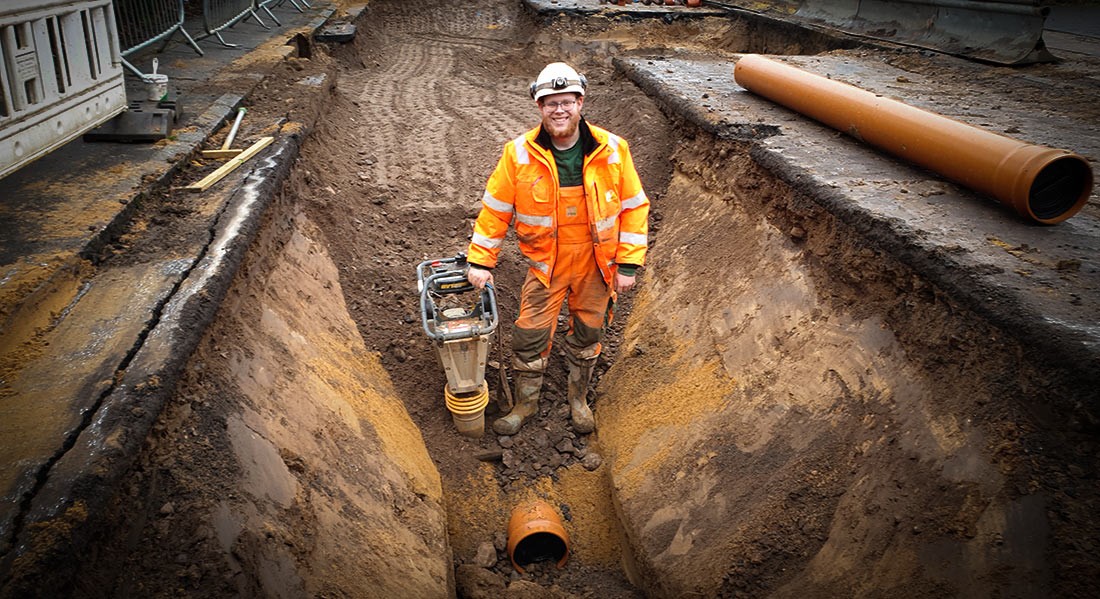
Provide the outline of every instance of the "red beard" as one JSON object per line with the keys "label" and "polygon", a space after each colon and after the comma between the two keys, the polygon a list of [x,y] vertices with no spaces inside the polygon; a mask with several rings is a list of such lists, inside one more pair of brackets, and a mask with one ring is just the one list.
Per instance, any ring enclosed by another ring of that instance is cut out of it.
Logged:
{"label": "red beard", "polygon": [[543,115],[542,124],[543,128],[554,138],[569,138],[576,132],[580,119],[579,111],[574,111],[569,117],[567,121],[561,124],[555,123],[551,116]]}

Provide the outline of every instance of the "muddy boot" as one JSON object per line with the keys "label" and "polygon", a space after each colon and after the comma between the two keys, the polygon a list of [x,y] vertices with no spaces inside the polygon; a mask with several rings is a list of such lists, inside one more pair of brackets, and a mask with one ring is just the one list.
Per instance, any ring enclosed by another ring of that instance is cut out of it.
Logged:
{"label": "muddy boot", "polygon": [[538,409],[538,401],[543,380],[543,376],[548,360],[544,357],[528,364],[513,357],[512,364],[516,379],[515,384],[515,404],[509,414],[494,421],[492,428],[499,435],[512,435],[518,432],[525,420],[536,413]]}
{"label": "muddy boot", "polygon": [[595,428],[594,418],[587,401],[588,388],[598,356],[586,357],[582,351],[579,355],[571,351],[566,351],[567,359],[569,364],[568,383],[568,398],[571,410],[571,417],[574,429],[578,433],[585,434],[593,432]]}

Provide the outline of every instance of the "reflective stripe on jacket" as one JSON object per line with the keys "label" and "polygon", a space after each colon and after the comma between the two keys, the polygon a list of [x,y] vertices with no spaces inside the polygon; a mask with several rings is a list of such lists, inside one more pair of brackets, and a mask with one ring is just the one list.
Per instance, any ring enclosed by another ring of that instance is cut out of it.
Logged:
{"label": "reflective stripe on jacket", "polygon": [[[541,282],[548,286],[557,251],[555,229],[559,191],[558,175],[550,147],[549,137],[539,126],[507,143],[496,168],[490,177],[482,198],[482,206],[467,253],[469,262],[493,268],[513,216],[520,248]],[[601,128],[589,125],[582,119],[579,124],[584,153],[583,176],[589,228],[597,261],[605,281],[611,286],[615,264],[643,265],[647,246],[649,201],[644,192],[626,141]]]}

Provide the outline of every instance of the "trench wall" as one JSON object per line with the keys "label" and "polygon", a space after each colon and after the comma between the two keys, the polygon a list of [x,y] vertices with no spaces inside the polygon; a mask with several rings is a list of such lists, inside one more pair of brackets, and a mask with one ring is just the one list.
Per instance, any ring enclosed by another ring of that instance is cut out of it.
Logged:
{"label": "trench wall", "polygon": [[454,581],[440,478],[418,430],[405,411],[375,353],[367,351],[345,305],[336,268],[319,239],[320,231],[288,198],[276,201],[213,322],[190,361],[172,400],[153,430],[125,489],[106,517],[116,525],[83,569],[84,587],[74,596],[166,596],[174,593],[253,597],[454,597]]}
{"label": "trench wall", "polygon": [[601,382],[597,412],[599,439],[610,469],[614,502],[637,559],[636,583],[654,597],[1014,596],[1088,596],[1079,580],[1094,578],[1096,565],[1072,538],[1095,539],[1096,482],[1085,473],[1093,450],[1088,430],[1069,406],[1086,401],[1088,392],[1055,365],[1045,364],[895,260],[881,253],[803,195],[794,192],[754,165],[742,148],[717,142],[702,133],[676,151],[673,181],[659,203],[662,217],[644,280],[624,335],[621,357]]}

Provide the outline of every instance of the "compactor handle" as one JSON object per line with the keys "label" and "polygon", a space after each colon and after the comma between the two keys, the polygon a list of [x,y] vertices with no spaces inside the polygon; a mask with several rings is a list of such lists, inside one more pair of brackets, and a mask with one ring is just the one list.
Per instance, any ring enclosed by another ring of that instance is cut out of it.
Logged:
{"label": "compactor handle", "polygon": [[[439,293],[463,293],[473,290],[473,286],[466,279],[467,262],[464,254],[460,253],[451,258],[432,259],[421,262],[417,267],[418,290],[422,292],[428,285],[428,280],[433,281],[435,291]],[[437,274],[451,277],[449,278],[436,278]]]}
{"label": "compactor handle", "polygon": [[481,299],[483,306],[486,302],[489,304],[490,318],[490,323],[482,334],[488,335],[495,331],[499,323],[499,318],[498,307],[496,302],[495,289],[492,284],[487,283],[482,290]]}
{"label": "compactor handle", "polygon": [[[487,313],[490,320],[486,326],[476,325],[464,331],[438,332],[430,321],[435,315],[435,306],[430,297],[431,290],[438,284],[443,284],[465,280],[464,275],[456,277],[454,271],[438,272],[423,279],[421,269],[418,268],[418,285],[420,289],[420,301],[422,325],[425,333],[429,338],[439,341],[448,341],[488,335],[494,332],[499,324],[499,313],[495,295],[495,291],[492,285],[486,285],[481,291],[480,297],[481,311],[480,315],[483,322]],[[435,261],[427,261],[421,265],[430,264]]]}

